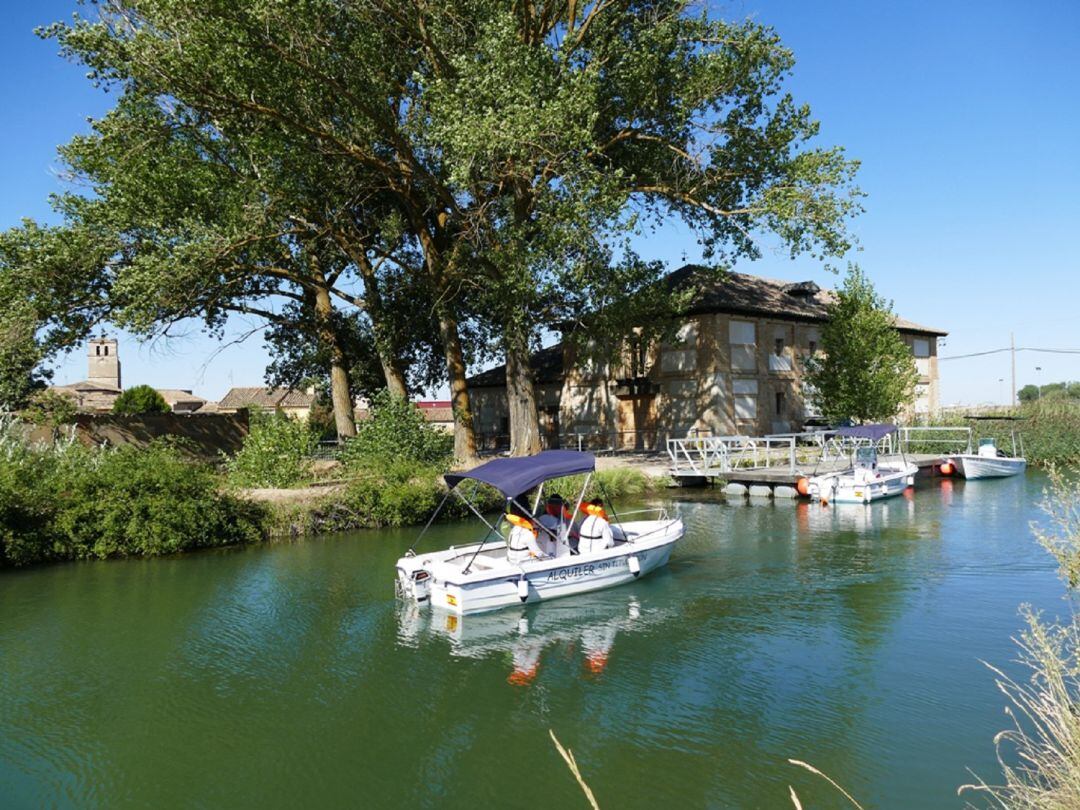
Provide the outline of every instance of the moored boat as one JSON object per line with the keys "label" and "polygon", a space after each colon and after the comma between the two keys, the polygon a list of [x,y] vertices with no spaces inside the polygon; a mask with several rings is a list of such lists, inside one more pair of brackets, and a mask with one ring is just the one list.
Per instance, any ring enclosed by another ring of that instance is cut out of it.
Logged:
{"label": "moored boat", "polygon": [[976,453],[966,453],[954,455],[950,459],[959,475],[967,479],[993,478],[1013,476],[1024,472],[1026,468],[1026,459],[1018,455],[1010,456],[997,448],[995,440],[991,438],[985,438],[980,440]]}
{"label": "moored boat", "polygon": [[1017,422],[1023,421],[1021,417],[996,415],[990,416],[972,416],[965,417],[970,421],[983,423],[1008,424],[1010,428],[1012,451],[1011,455],[998,448],[996,439],[988,437],[980,439],[977,450],[973,453],[969,442],[966,452],[953,455],[950,459],[957,473],[967,479],[996,478],[1013,476],[1024,472],[1026,468],[1022,439],[1015,427]]}
{"label": "moored boat", "polygon": [[897,457],[879,457],[877,444],[897,430],[894,424],[879,424],[839,428],[832,433],[838,439],[864,443],[853,446],[850,468],[812,476],[808,481],[808,495],[823,502],[852,503],[866,503],[901,494],[906,488],[913,485],[919,467],[904,458],[902,454]]}
{"label": "moored boat", "polygon": [[[462,481],[469,480],[495,487],[506,500],[507,508],[529,516],[539,510],[546,482],[573,475],[586,474],[573,515],[579,512],[596,464],[593,455],[556,449],[527,457],[492,460],[469,471],[445,475],[449,495],[459,496],[484,523],[487,530],[480,542],[419,555],[412,549],[397,562],[396,589],[400,597],[462,614],[495,609],[510,605],[546,600],[616,586],[636,579],[666,564],[675,543],[685,535],[682,520],[669,517],[663,509],[646,511],[656,515],[650,519],[623,520],[613,511],[610,524],[613,546],[575,553],[565,542],[566,537],[553,537],[561,553],[511,561],[506,537],[501,530],[518,516],[503,514],[492,525],[457,488]],[[527,495],[534,492],[532,509],[527,504]]]}

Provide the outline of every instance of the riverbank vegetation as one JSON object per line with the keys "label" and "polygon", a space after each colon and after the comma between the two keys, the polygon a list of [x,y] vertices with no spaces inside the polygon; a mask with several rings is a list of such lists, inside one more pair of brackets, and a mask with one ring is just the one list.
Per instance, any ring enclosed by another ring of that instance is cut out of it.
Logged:
{"label": "riverbank vegetation", "polygon": [[[1014,428],[1022,440],[1024,452],[1029,463],[1038,466],[1080,464],[1080,402],[1063,398],[1051,398],[1024,403],[1017,409],[1004,410],[999,414],[1004,417],[1018,417],[1021,421],[967,420],[962,415],[940,417],[920,424],[936,427],[971,427],[973,431],[973,442],[976,446],[979,438],[994,438],[1000,449],[1011,452],[1011,432]],[[942,446],[930,443],[923,447],[911,446],[914,452],[944,452]],[[958,447],[949,450],[962,449]]]}
{"label": "riverbank vegetation", "polygon": [[1075,610],[1080,583],[1080,469],[1065,473],[1052,466],[1042,505],[1048,522],[1032,527],[1038,540],[1055,558],[1068,591],[1071,614],[1065,621],[1049,622],[1027,604],[1020,609],[1027,626],[1018,641],[1020,651],[1019,664],[1027,670],[1027,677],[1012,677],[994,666],[998,687],[1010,703],[1006,710],[1013,724],[994,738],[1005,784],[989,784],[984,781],[960,789],[986,792],[996,806],[1021,810],[1045,810],[1080,807],[1080,693],[1080,617]]}
{"label": "riverbank vegetation", "polygon": [[67,440],[48,445],[30,445],[8,420],[0,429],[0,566],[20,566],[39,562],[107,558],[138,555],[149,556],[261,540],[266,534],[267,509],[220,491],[219,480],[212,467],[192,460],[168,442],[157,442],[141,449],[131,447],[91,449]]}

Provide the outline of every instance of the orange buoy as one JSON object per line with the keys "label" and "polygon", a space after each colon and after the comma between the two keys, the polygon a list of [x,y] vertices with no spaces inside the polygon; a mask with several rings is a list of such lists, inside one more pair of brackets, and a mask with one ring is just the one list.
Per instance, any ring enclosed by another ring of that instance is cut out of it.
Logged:
{"label": "orange buoy", "polygon": [[955,469],[954,465],[949,461],[944,461],[940,466],[939,470],[941,475],[946,476],[950,476],[954,473]]}
{"label": "orange buoy", "polygon": [[805,497],[809,495],[809,480],[805,477],[800,477],[796,483],[796,490],[801,496]]}

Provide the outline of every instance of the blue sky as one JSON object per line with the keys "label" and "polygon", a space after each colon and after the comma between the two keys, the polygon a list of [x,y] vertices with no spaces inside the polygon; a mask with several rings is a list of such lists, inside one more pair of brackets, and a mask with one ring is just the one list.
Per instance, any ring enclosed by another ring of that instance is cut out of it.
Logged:
{"label": "blue sky", "polygon": [[[866,212],[853,223],[862,249],[853,255],[904,317],[950,331],[942,356],[1006,347],[1012,330],[1018,346],[1080,349],[1080,260],[1074,244],[1080,222],[1080,50],[1073,44],[1080,33],[1080,4],[1074,2],[818,3],[748,0],[715,6],[726,17],[750,17],[775,27],[798,60],[789,88],[798,100],[809,103],[822,124],[822,142],[842,144],[862,165],[858,182],[867,193]],[[0,140],[0,227],[9,227],[25,216],[54,221],[46,197],[57,188],[55,149],[109,108],[112,98],[91,87],[80,68],[58,58],[54,43],[40,41],[31,32],[36,25],[69,17],[76,5],[56,0],[9,4],[0,34],[0,107],[4,112]],[[257,337],[226,347],[205,338],[194,325],[186,338],[143,346],[122,337],[124,384],[148,383],[158,387],[192,388],[203,396],[218,398],[232,385],[260,385],[267,358]],[[1009,391],[1009,356],[1003,354],[941,363],[943,403],[1002,401]],[[1080,356],[1028,353],[1017,354],[1017,384],[1080,378]],[[699,248],[687,230],[672,225],[637,245],[643,255],[677,264],[699,258]],[[740,271],[794,280],[810,278],[825,286],[836,280],[811,261],[793,261],[769,251],[762,260],[737,266]],[[81,351],[58,365],[57,381],[70,382],[86,376]]]}

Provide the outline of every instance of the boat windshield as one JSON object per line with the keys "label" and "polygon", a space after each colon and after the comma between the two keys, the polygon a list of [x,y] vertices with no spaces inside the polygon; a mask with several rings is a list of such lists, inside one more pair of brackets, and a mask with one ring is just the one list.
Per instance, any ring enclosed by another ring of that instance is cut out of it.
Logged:
{"label": "boat windshield", "polygon": [[983,438],[979,440],[979,447],[995,447],[995,440],[992,438]]}
{"label": "boat windshield", "polygon": [[858,447],[855,452],[855,461],[857,466],[871,466],[875,464],[877,460],[877,450],[873,447]]}

